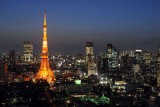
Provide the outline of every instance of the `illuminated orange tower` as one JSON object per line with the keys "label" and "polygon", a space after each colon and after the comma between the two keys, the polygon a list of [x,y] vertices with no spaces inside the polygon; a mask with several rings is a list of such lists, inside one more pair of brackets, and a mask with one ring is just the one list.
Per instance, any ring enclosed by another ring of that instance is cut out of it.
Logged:
{"label": "illuminated orange tower", "polygon": [[54,72],[52,71],[49,64],[48,53],[48,49],[47,34],[47,30],[46,15],[46,10],[44,16],[44,20],[43,35],[43,39],[42,48],[41,59],[41,63],[40,68],[37,75],[35,79],[37,80],[40,79],[47,80],[48,83],[53,83],[55,80]]}

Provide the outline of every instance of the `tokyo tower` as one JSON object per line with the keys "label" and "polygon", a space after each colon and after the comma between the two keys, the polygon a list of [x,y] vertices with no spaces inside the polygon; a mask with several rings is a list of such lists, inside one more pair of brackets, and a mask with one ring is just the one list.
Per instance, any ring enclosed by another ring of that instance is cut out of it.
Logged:
{"label": "tokyo tower", "polygon": [[54,74],[54,73],[51,69],[49,63],[48,53],[48,49],[47,34],[47,30],[46,15],[46,11],[45,11],[44,15],[44,19],[43,34],[42,49],[41,57],[41,61],[40,68],[35,78],[37,80],[41,79],[43,80],[47,80],[48,83],[54,83],[55,79],[56,81]]}

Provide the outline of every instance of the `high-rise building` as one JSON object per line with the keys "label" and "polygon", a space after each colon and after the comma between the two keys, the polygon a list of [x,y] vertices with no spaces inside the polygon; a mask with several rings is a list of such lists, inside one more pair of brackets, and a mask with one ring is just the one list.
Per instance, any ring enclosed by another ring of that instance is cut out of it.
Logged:
{"label": "high-rise building", "polygon": [[160,47],[159,45],[157,56],[157,85],[159,88],[160,84]]}
{"label": "high-rise building", "polygon": [[144,51],[143,56],[144,61],[146,65],[150,65],[151,61],[151,57],[152,53],[149,51]]}
{"label": "high-rise building", "polygon": [[157,86],[160,87],[160,70],[158,68],[157,73]]}
{"label": "high-rise building", "polygon": [[160,46],[159,46],[157,54],[157,64],[160,65]]}
{"label": "high-rise building", "polygon": [[10,52],[9,50],[9,58],[10,64],[15,64],[16,62],[16,57],[15,50],[11,50]]}
{"label": "high-rise building", "polygon": [[99,74],[103,74],[106,73],[107,69],[107,65],[106,61],[107,63],[107,58],[103,57],[105,56],[103,52],[99,52],[98,59],[98,63],[97,67],[98,65],[98,70]]}
{"label": "high-rise building", "polygon": [[92,74],[96,74],[97,72],[97,64],[95,58],[94,60],[93,46],[93,42],[86,42],[86,62],[87,68],[88,74],[87,72],[88,76]]}
{"label": "high-rise building", "polygon": [[142,61],[143,59],[143,50],[139,49],[135,50],[135,59],[138,61]]}
{"label": "high-rise building", "polygon": [[93,51],[93,42],[86,42],[86,64],[87,64],[89,60],[93,60],[94,56]]}
{"label": "high-rise building", "polygon": [[46,10],[44,16],[44,20],[43,35],[42,50],[41,57],[41,61],[40,68],[37,74],[35,79],[37,80],[41,79],[43,80],[47,80],[48,83],[54,83],[55,79],[54,73],[51,69],[49,64],[48,51],[48,45],[47,34],[47,30],[46,15]]}
{"label": "high-rise building", "polygon": [[108,64],[107,63],[108,67],[108,70],[112,70],[118,67],[118,58],[119,54],[115,47],[111,44],[107,44],[107,52],[106,56],[108,60],[107,62]]}
{"label": "high-rise building", "polygon": [[32,62],[33,60],[33,42],[29,41],[25,42],[24,41],[23,48],[23,56],[24,62]]}
{"label": "high-rise building", "polygon": [[126,56],[127,55],[129,57],[135,57],[135,51],[133,50],[125,50],[127,51],[122,51],[120,55],[120,57]]}

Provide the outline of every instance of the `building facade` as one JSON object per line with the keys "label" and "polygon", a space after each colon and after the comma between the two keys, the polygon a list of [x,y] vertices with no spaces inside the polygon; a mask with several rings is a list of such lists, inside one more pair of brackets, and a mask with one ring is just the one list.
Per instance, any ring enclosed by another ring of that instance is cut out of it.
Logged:
{"label": "building facade", "polygon": [[106,55],[107,61],[108,65],[107,63],[108,69],[108,70],[112,70],[118,67],[118,58],[119,60],[118,56],[119,58],[119,53],[117,49],[116,51],[116,48],[111,44],[107,44],[107,50]]}
{"label": "building facade", "polygon": [[29,41],[25,41],[27,42],[24,42],[23,47],[23,61],[26,62],[33,62],[33,42]]}
{"label": "building facade", "polygon": [[86,42],[86,58],[87,72],[88,76],[92,74],[96,74],[97,72],[97,63],[95,62],[97,62],[95,58],[94,57],[93,46],[93,42]]}

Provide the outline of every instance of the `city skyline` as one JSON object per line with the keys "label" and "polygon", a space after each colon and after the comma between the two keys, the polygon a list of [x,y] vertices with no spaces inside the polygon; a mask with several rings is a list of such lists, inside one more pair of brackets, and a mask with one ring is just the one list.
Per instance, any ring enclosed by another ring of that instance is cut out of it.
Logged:
{"label": "city skyline", "polygon": [[112,43],[116,48],[120,50],[135,49],[140,48],[146,50],[151,50],[152,52],[156,52],[160,43],[159,41],[160,39],[160,16],[159,12],[160,8],[160,1],[156,0],[129,0],[131,1],[123,0],[114,0],[116,1],[108,0],[95,1],[97,0],[80,1],[68,0],[69,1],[61,0],[62,1],[54,0],[55,1],[48,0],[44,1],[44,0],[37,1],[27,0],[28,1],[20,0],[15,0],[13,1],[10,0],[6,1],[1,1],[0,8],[0,12],[1,16],[0,21],[1,25],[0,30],[1,38],[0,48],[2,52],[14,49],[18,51],[23,51],[23,41],[33,41],[34,45],[34,50],[36,53],[40,53],[41,49],[42,32],[41,29],[43,28],[42,17],[45,8],[47,11],[48,17],[47,21],[48,25],[49,49],[50,53],[68,53],[72,54],[77,53],[84,53],[85,42],[89,41],[93,42],[94,49],[97,53],[100,50],[105,51],[107,47],[107,43]]}

